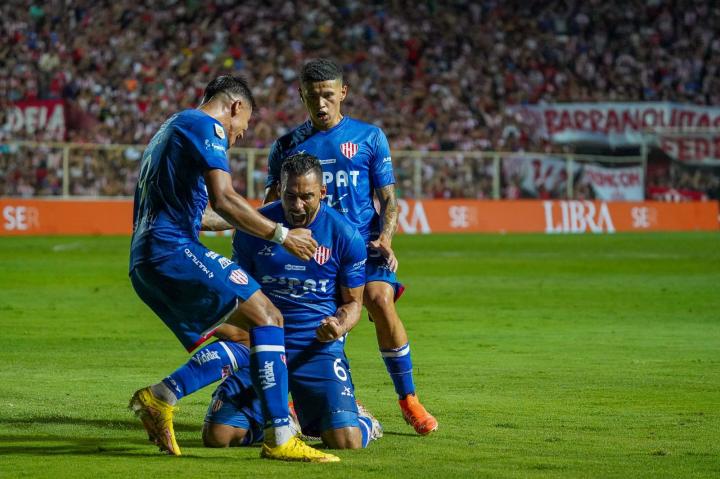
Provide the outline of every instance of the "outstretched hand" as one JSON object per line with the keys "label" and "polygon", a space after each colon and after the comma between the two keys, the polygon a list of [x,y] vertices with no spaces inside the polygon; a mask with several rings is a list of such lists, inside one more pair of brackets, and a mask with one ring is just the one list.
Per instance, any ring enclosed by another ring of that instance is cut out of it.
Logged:
{"label": "outstretched hand", "polygon": [[289,252],[300,259],[307,261],[313,257],[317,248],[318,244],[312,237],[311,231],[309,229],[301,228],[290,229],[285,240],[281,245]]}

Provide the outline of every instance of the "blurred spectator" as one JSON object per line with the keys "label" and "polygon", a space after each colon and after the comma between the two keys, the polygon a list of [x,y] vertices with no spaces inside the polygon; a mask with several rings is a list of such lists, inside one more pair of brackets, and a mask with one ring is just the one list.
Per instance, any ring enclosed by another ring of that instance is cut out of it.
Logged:
{"label": "blurred spectator", "polygon": [[[577,101],[666,101],[720,105],[720,8],[716,3],[691,0],[565,1],[532,2],[455,0],[448,2],[310,0],[302,3],[283,0],[236,2],[217,0],[206,2],[169,0],[137,3],[82,0],[27,2],[9,0],[0,5],[0,26],[5,39],[0,46],[0,108],[19,100],[62,98],[67,102],[68,141],[97,143],[144,144],[170,113],[197,105],[207,80],[221,73],[239,73],[249,78],[259,105],[244,146],[264,147],[306,116],[298,98],[296,72],[309,57],[327,56],[342,64],[351,90],[346,112],[384,127],[394,150],[522,151],[558,152],[551,143],[533,144],[524,131],[521,119],[507,113],[507,106],[527,103]],[[449,158],[423,171],[425,197],[488,196],[488,181],[461,158]],[[133,164],[116,159],[102,166],[90,164],[107,160],[107,153],[73,165],[73,194],[127,194]],[[0,158],[0,164],[22,173],[0,180],[3,194],[57,194],[58,168],[27,157],[10,157]],[[411,171],[397,185],[407,196],[413,194]],[[515,196],[520,186],[511,184],[504,187]],[[240,186],[247,181],[243,173],[236,180]],[[0,131],[0,141],[10,135]]]}

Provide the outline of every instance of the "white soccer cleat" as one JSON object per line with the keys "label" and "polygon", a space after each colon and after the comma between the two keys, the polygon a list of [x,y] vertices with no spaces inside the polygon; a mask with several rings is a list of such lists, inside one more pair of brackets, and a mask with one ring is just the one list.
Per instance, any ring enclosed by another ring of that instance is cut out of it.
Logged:
{"label": "white soccer cleat", "polygon": [[383,429],[380,423],[368,409],[358,401],[356,402],[358,409],[359,415],[366,417],[370,419],[372,424],[371,435],[371,440],[377,440],[383,436]]}

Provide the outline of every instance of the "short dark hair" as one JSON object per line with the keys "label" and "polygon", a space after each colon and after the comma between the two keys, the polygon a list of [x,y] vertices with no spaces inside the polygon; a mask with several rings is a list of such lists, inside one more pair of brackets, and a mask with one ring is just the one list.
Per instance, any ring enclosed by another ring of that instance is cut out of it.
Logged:
{"label": "short dark hair", "polygon": [[246,79],[240,76],[224,75],[214,79],[206,86],[203,97],[202,103],[206,103],[215,96],[221,93],[225,93],[231,96],[238,95],[249,102],[254,110],[256,106],[255,101]]}
{"label": "short dark hair", "polygon": [[322,58],[311,60],[304,65],[300,73],[300,80],[301,84],[306,85],[310,83],[319,82],[338,79],[342,81],[343,76],[342,69],[335,63],[329,59]]}
{"label": "short dark hair", "polygon": [[290,176],[303,176],[312,172],[314,172],[322,183],[323,174],[322,173],[322,168],[318,158],[308,153],[303,152],[301,153],[297,153],[286,158],[283,163],[281,169],[281,180],[286,179]]}

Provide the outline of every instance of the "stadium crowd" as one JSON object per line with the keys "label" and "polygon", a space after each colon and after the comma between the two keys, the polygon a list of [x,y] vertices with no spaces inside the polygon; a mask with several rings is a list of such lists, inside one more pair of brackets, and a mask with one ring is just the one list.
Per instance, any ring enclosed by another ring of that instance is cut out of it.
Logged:
{"label": "stadium crowd", "polygon": [[[243,146],[266,147],[278,136],[306,118],[297,91],[297,72],[306,59],[321,56],[333,58],[343,65],[352,92],[344,109],[353,116],[383,127],[394,150],[526,151],[559,152],[563,149],[528,134],[521,116],[509,113],[508,106],[538,102],[667,101],[720,106],[720,6],[699,0],[561,1],[539,2],[458,0],[443,2],[329,0],[248,2],[179,0],[135,3],[81,0],[34,2],[8,1],[0,5],[0,29],[5,40],[0,46],[0,108],[4,113],[13,102],[36,99],[64,99],[68,142],[144,144],[169,114],[198,104],[207,79],[223,73],[240,73],[249,79],[259,104]],[[17,154],[6,150],[0,157],[0,195],[57,194],[59,174],[56,153]],[[430,163],[423,169],[423,196],[486,197],[492,182],[484,162],[468,162],[453,156],[440,163]],[[134,182],[132,156],[100,166],[91,163],[104,161],[103,155],[85,152],[72,168],[84,177],[74,182],[71,194],[129,194]],[[10,131],[5,118],[0,118],[0,140],[43,138]],[[125,175],[115,180],[104,179],[106,172]],[[397,186],[410,193],[411,188],[401,180]],[[512,198],[512,183],[505,182],[504,188]]]}

